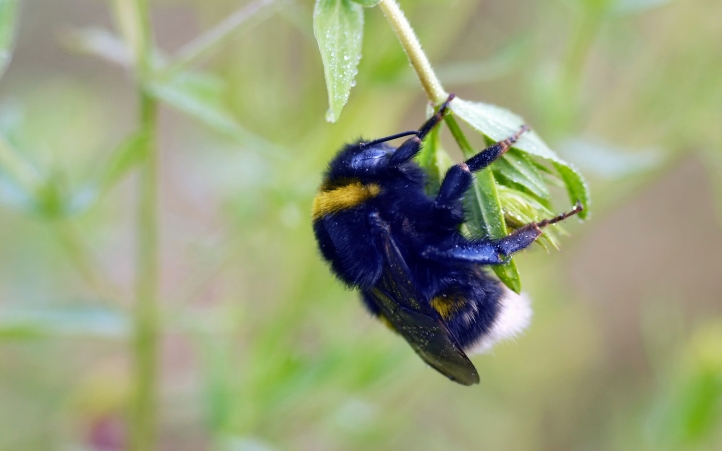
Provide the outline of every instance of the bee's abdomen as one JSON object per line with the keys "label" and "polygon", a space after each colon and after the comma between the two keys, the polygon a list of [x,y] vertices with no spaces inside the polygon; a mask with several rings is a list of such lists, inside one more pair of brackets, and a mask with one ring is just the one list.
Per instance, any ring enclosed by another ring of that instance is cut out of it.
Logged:
{"label": "bee's abdomen", "polygon": [[478,342],[492,326],[498,314],[499,308],[499,300],[502,294],[502,289],[498,282],[474,271],[455,274],[458,281],[442,289],[429,300],[429,304],[437,312],[464,350]]}

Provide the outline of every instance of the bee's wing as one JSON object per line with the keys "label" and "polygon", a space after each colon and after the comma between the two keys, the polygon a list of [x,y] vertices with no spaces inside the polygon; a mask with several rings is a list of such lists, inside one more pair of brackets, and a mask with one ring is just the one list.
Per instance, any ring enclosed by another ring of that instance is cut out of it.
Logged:
{"label": "bee's wing", "polygon": [[474,366],[463,351],[437,313],[429,306],[419,300],[419,296],[410,281],[408,268],[393,239],[387,229],[381,233],[387,262],[380,280],[367,294],[378,304],[382,314],[391,324],[396,331],[404,337],[419,356],[429,365],[452,380],[464,385],[471,385],[479,382],[479,376]]}

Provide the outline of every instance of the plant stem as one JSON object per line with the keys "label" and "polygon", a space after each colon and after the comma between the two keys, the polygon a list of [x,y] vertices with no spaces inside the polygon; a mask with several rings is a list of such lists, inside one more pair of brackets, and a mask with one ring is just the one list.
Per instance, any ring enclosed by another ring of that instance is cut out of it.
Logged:
{"label": "plant stem", "polygon": [[157,372],[159,324],[157,299],[158,285],[158,221],[157,214],[158,154],[153,137],[156,119],[156,105],[154,100],[145,93],[140,93],[141,125],[149,135],[148,145],[149,157],[141,168],[139,175],[139,187],[140,195],[138,208],[136,252],[136,301],[134,311],[135,332],[134,343],[135,397],[133,403],[131,430],[131,451],[148,451],[153,449],[155,444],[156,402],[157,394],[156,386]]}
{"label": "plant stem", "polygon": [[395,0],[382,0],[379,4],[392,28],[396,34],[410,61],[425,91],[428,98],[432,103],[437,104],[441,103],[448,97],[433,69],[427,57],[423,51],[420,43],[411,26],[401,10]]}
{"label": "plant stem", "polygon": [[136,55],[136,88],[138,92],[140,131],[146,136],[147,157],[139,171],[139,197],[137,217],[136,260],[136,300],[134,308],[134,332],[133,355],[135,390],[131,413],[130,436],[130,451],[150,451],[155,448],[156,434],[157,383],[158,365],[158,338],[160,333],[158,305],[158,174],[159,158],[155,135],[157,122],[157,102],[144,88],[145,81],[149,78],[152,68],[152,48],[151,27],[147,0],[131,0],[138,32],[138,51]]}

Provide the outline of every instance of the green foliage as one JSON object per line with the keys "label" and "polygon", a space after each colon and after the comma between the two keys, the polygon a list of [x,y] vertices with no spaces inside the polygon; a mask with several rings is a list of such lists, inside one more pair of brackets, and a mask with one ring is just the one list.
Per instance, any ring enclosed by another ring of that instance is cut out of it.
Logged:
{"label": "green foliage", "polygon": [[511,149],[496,161],[494,169],[495,173],[502,177],[508,181],[526,189],[539,198],[545,200],[549,200],[551,195],[545,181],[537,167],[533,163],[526,155],[515,149]]}
{"label": "green foliage", "polygon": [[586,209],[579,214],[581,218],[586,218],[589,214],[589,205],[590,201],[589,196],[589,191],[586,183],[579,173],[575,169],[575,168],[567,163],[563,163],[555,161],[554,166],[558,171],[564,182],[568,192],[570,201],[573,202],[580,201],[585,208]]}
{"label": "green foliage", "polygon": [[342,109],[348,100],[351,88],[354,86],[357,67],[361,57],[361,50],[363,39],[363,31],[364,15],[362,6],[349,0],[317,0],[314,11],[314,31],[321,53],[328,92],[329,108],[325,118],[330,122],[335,122],[338,118]]}
{"label": "green foliage", "polygon": [[[503,140],[517,132],[524,123],[523,119],[508,110],[493,105],[476,102],[470,102],[459,99],[455,99],[450,106],[453,112],[476,130],[493,141]],[[587,217],[589,210],[589,196],[586,184],[579,173],[574,169],[572,165],[560,159],[541,139],[535,131],[532,130],[521,135],[514,147],[525,152],[530,156],[541,158],[554,163],[567,187],[572,205],[578,199],[586,209],[580,214],[581,219]],[[539,189],[539,178],[524,180],[520,178],[516,182],[532,192]]]}

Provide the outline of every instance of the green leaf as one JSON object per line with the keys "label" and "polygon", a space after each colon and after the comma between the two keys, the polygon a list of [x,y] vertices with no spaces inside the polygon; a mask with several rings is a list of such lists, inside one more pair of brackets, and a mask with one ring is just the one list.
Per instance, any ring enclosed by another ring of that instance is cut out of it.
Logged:
{"label": "green leaf", "polygon": [[493,168],[500,173],[503,177],[528,189],[534,194],[543,199],[549,199],[550,195],[549,191],[543,178],[533,163],[523,154],[515,149],[510,149],[506,154],[494,162]]}
{"label": "green leaf", "polygon": [[[517,132],[525,122],[522,118],[506,109],[490,104],[466,101],[457,97],[451,102],[450,107],[454,114],[467,123],[476,130],[496,142],[507,138]],[[532,155],[553,161],[564,163],[541,139],[535,131],[531,130],[520,136],[514,147],[522,150]]]}
{"label": "green leaf", "polygon": [[427,181],[426,192],[430,195],[436,195],[440,187],[441,181],[449,167],[453,166],[453,161],[441,146],[440,135],[440,127],[435,127],[427,136],[423,143],[422,149],[415,159],[427,174]]}
{"label": "green leaf", "polygon": [[0,76],[2,76],[10,62],[16,34],[18,13],[19,0],[0,0]]}
{"label": "green leaf", "polygon": [[243,143],[252,143],[267,150],[275,147],[265,140],[242,127],[231,114],[224,102],[224,93],[225,87],[222,81],[208,73],[196,72],[180,72],[158,77],[146,86],[153,96],[180,111],[198,120],[211,128],[236,140]]}
{"label": "green leaf", "polygon": [[372,7],[378,4],[382,0],[351,0],[355,3],[357,3],[365,7]]}
{"label": "green leaf", "polygon": [[316,0],[314,12],[314,33],[320,49],[324,70],[329,100],[329,109],[326,115],[326,121],[335,122],[338,118],[344,105],[348,100],[350,91],[355,83],[354,79],[357,72],[357,67],[361,57],[364,18],[362,6],[349,0]]}
{"label": "green leaf", "polygon": [[[522,118],[506,109],[489,104],[467,101],[457,98],[451,102],[450,107],[453,113],[480,133],[494,141],[499,141],[507,138],[517,132],[524,123]],[[572,201],[581,200],[584,210],[580,215],[581,219],[587,217],[589,209],[589,194],[587,186],[582,177],[572,165],[558,157],[543,141],[536,132],[532,130],[521,135],[514,147],[523,151],[532,156],[539,157],[554,163],[555,168],[559,171],[570,195],[577,196]]]}
{"label": "green leaf", "polygon": [[588,188],[584,180],[574,167],[567,163],[563,164],[555,162],[554,165],[565,183],[569,196],[570,202],[575,203],[577,200],[581,202],[584,207],[583,211],[579,213],[579,216],[582,220],[588,218],[590,201]]}
{"label": "green leaf", "polygon": [[66,337],[70,338],[75,337],[110,338],[112,339],[125,338],[129,335],[130,325],[128,318],[118,312],[100,308],[74,308],[43,310],[10,310],[0,311],[0,340],[9,340]]}
{"label": "green leaf", "polygon": [[[538,221],[540,217],[550,218],[554,216],[553,212],[531,195],[513,188],[508,187],[500,184],[497,188],[501,202],[503,206],[505,222],[510,228],[515,229],[519,228],[529,223]],[[559,241],[557,237],[557,232],[561,232],[566,233],[562,227],[558,224],[554,224],[543,229],[543,233],[535,242],[548,251],[550,248],[559,249]]]}

